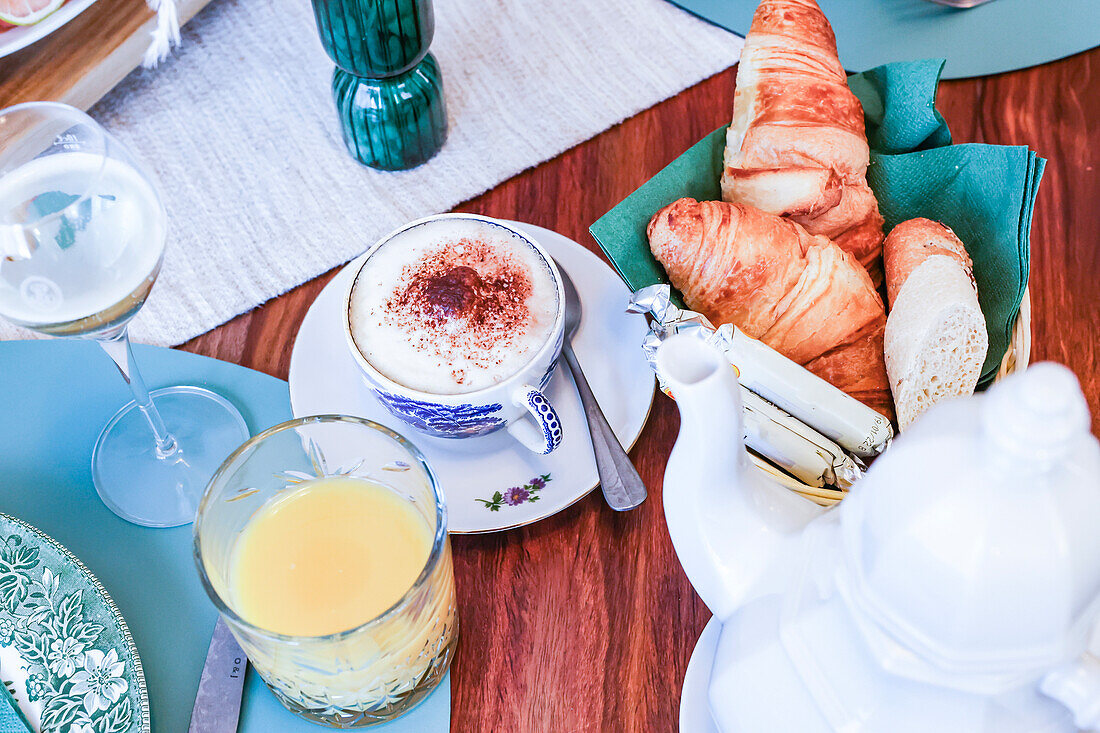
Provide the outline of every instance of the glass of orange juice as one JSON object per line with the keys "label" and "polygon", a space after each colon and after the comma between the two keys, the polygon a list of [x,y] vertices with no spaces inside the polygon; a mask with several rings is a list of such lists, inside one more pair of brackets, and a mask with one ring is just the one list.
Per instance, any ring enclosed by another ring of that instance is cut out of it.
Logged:
{"label": "glass of orange juice", "polygon": [[400,435],[379,424],[353,417],[326,415],[291,420],[255,436],[231,455],[212,478],[200,505],[194,527],[195,556],[204,587],[265,683],[289,710],[313,722],[340,728],[364,727],[396,718],[426,696],[441,680],[453,657],[458,631],[453,573],[443,494],[422,454]]}

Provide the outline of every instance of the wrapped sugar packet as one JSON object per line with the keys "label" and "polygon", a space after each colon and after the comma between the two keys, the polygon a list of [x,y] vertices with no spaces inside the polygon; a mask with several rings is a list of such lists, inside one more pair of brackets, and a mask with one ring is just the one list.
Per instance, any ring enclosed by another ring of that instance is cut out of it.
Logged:
{"label": "wrapped sugar packet", "polygon": [[730,324],[715,328],[702,314],[678,308],[671,300],[671,291],[669,285],[654,285],[639,290],[633,296],[628,311],[653,315],[654,321],[642,347],[652,364],[657,348],[663,340],[677,333],[692,332],[723,351],[737,370],[741,384],[858,457],[871,457],[885,450],[893,436],[893,427],[888,419],[759,341],[748,336]]}

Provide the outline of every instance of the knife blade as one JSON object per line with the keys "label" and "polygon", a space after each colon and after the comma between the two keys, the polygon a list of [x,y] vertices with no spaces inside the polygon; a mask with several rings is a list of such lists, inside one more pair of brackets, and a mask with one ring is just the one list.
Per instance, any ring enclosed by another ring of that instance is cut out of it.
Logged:
{"label": "knife blade", "polygon": [[238,726],[247,658],[223,619],[219,617],[213,633],[190,720],[189,733],[235,733]]}

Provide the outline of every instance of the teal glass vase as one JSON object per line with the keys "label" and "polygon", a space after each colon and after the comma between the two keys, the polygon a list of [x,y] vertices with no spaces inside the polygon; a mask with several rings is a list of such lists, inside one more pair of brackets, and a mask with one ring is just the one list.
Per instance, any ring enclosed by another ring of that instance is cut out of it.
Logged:
{"label": "teal glass vase", "polygon": [[430,159],[441,147],[445,141],[447,126],[440,71],[435,58],[429,53],[412,69],[397,76],[380,79],[367,79],[350,74],[339,67],[335,69],[333,79],[333,94],[342,126],[343,138],[350,154],[365,165],[385,170],[402,170],[414,167]]}
{"label": "teal glass vase", "polygon": [[442,146],[446,138],[447,122],[439,63],[427,52],[434,34],[434,19],[431,0],[312,0],[322,44],[335,65],[332,88],[344,140],[349,153],[361,163],[381,170],[402,170],[414,167],[431,158]]}

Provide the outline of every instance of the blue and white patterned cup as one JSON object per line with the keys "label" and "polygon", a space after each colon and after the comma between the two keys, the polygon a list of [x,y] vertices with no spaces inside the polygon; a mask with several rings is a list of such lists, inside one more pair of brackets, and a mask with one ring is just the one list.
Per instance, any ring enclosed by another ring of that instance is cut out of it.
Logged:
{"label": "blue and white patterned cup", "polygon": [[548,266],[557,291],[557,312],[549,337],[533,357],[517,371],[494,385],[474,391],[458,394],[438,394],[414,389],[392,380],[373,366],[356,345],[351,324],[351,297],[359,273],[344,296],[344,328],[347,344],[369,387],[382,404],[394,415],[419,431],[432,436],[447,438],[465,438],[483,435],[504,428],[523,445],[535,453],[548,454],[560,445],[563,435],[562,422],[544,393],[562,350],[564,331],[564,290],[555,262],[533,238],[509,225],[492,218],[470,214],[442,214],[413,221],[384,237],[368,251],[363,268],[375,251],[396,237],[415,227],[430,226],[434,221],[459,218],[478,221],[502,228],[534,250]]}

